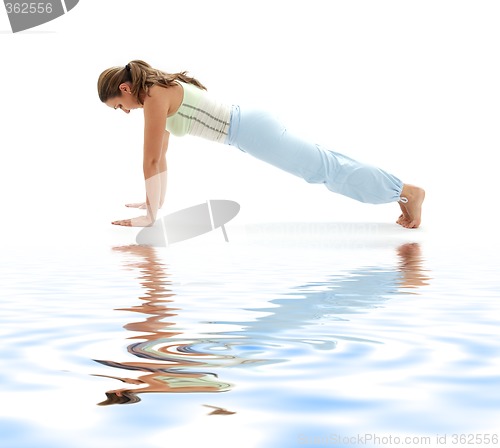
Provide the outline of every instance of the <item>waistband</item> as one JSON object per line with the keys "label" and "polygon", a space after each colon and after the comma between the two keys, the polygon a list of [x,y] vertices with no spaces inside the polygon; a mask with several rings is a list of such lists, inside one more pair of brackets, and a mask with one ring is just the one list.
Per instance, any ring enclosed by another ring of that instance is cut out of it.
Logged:
{"label": "waistband", "polygon": [[224,142],[224,144],[235,146],[236,141],[240,124],[240,107],[237,105],[233,105],[231,109],[230,119],[230,123],[229,127],[228,134]]}

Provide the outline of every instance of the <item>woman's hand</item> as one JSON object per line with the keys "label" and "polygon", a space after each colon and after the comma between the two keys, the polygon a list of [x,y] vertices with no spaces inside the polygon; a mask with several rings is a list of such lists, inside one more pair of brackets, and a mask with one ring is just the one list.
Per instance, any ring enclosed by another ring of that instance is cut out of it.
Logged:
{"label": "woman's hand", "polygon": [[[147,209],[147,205],[146,202],[142,202],[140,203],[134,203],[126,204],[126,207],[133,208],[143,209]],[[159,205],[159,208],[161,208],[163,204],[161,202]]]}
{"label": "woman's hand", "polygon": [[153,220],[148,216],[142,216],[138,217],[129,219],[113,221],[112,224],[115,225],[127,226],[138,227],[148,227],[153,225],[154,224],[154,220]]}
{"label": "woman's hand", "polygon": [[145,209],[147,208],[146,202],[143,202],[139,203],[134,203],[126,204],[126,207],[132,208]]}

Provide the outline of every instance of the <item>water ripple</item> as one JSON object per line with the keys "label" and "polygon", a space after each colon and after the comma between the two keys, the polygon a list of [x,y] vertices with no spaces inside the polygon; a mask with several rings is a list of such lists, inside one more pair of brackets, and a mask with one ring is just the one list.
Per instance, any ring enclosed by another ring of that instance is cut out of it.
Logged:
{"label": "water ripple", "polygon": [[146,430],[157,436],[171,437],[172,429],[182,436],[189,422],[206,430],[217,418],[261,429],[263,421],[276,421],[272,439],[281,438],[274,446],[296,446],[298,435],[311,436],[335,430],[352,431],[373,428],[410,431],[490,429],[498,416],[500,356],[498,314],[500,285],[490,270],[450,264],[451,254],[442,255],[447,261],[423,259],[419,244],[404,244],[388,250],[358,253],[331,253],[317,248],[313,258],[294,247],[288,258],[265,248],[229,249],[207,260],[179,250],[164,252],[136,246],[115,247],[112,256],[75,260],[67,258],[11,263],[2,275],[0,326],[2,353],[0,364],[4,416],[15,422],[31,418],[38,426],[41,416],[50,415],[41,426],[56,429],[63,424],[70,431],[123,427],[122,440]]}

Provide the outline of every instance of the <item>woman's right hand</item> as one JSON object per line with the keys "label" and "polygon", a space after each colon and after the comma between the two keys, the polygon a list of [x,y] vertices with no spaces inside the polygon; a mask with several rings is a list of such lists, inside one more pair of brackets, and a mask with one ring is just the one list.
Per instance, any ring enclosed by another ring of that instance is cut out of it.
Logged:
{"label": "woman's right hand", "polygon": [[[132,208],[143,209],[147,209],[147,205],[146,202],[142,202],[140,203],[136,203],[126,204],[126,207]],[[160,204],[159,207],[161,209],[163,204]]]}
{"label": "woman's right hand", "polygon": [[132,208],[145,209],[147,208],[146,203],[147,202],[142,202],[140,203],[134,203],[126,204],[126,207]]}

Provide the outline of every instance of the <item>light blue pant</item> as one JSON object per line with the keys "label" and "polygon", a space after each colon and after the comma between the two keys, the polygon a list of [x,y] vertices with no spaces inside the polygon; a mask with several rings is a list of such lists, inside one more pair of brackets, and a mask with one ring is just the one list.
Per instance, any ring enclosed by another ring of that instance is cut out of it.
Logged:
{"label": "light blue pant", "polygon": [[284,125],[272,115],[262,110],[240,108],[239,106],[233,106],[229,132],[226,142],[255,157],[290,173],[300,177],[310,183],[323,183],[330,190],[362,202],[377,204],[399,201],[403,185],[402,181],[396,177],[376,167],[361,163],[346,156],[300,138],[288,131]]}

